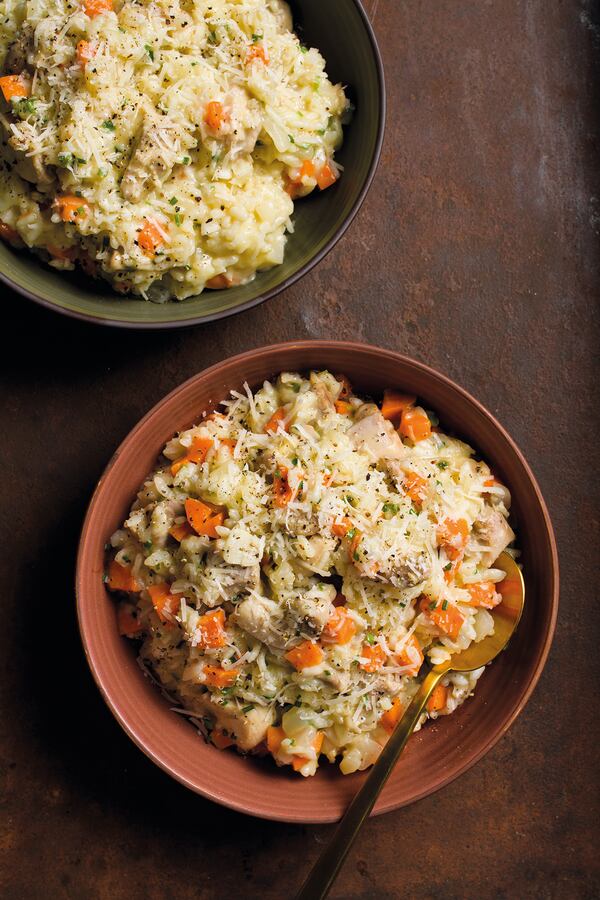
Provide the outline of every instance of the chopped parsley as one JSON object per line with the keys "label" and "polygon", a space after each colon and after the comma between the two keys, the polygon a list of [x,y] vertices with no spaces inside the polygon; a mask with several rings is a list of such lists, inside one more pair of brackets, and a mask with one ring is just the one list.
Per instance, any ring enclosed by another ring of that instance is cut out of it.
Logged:
{"label": "chopped parsley", "polygon": [[115,131],[115,126],[113,122],[108,119],[103,122],[101,127],[105,129],[106,130],[113,132]]}
{"label": "chopped parsley", "polygon": [[174,197],[172,197],[169,201],[169,203],[170,205],[175,206],[178,202],[178,198]]}
{"label": "chopped parsley", "polygon": [[253,704],[250,704],[242,708],[242,714],[246,714],[254,710],[254,708],[255,708]]}
{"label": "chopped parsley", "polygon": [[368,644],[373,645],[375,642],[375,637],[373,633],[369,632],[366,635],[366,640]]}
{"label": "chopped parsley", "polygon": [[146,44],[145,43],[144,47],[151,61],[154,61],[155,55],[154,56],[154,51],[150,45]]}
{"label": "chopped parsley", "polygon": [[297,382],[291,382],[289,385],[291,388],[295,393],[299,393],[301,386],[301,384]]}
{"label": "chopped parsley", "polygon": [[437,466],[441,469],[443,470],[447,468],[449,464],[446,460],[441,460],[437,462]]}
{"label": "chopped parsley", "polygon": [[292,464],[293,466],[297,466],[299,461],[298,457],[296,456],[292,458]]}
{"label": "chopped parsley", "polygon": [[442,609],[443,611],[447,610],[448,606],[448,601],[449,600],[445,599],[442,604]]}

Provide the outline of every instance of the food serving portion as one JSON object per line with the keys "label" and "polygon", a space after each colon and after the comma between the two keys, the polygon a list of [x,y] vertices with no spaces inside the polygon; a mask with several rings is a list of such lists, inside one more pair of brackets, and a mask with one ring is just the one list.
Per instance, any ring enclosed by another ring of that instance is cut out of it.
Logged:
{"label": "food serving portion", "polygon": [[54,0],[9,3],[0,23],[0,123],[4,132],[0,170],[0,236],[14,245],[26,245],[61,270],[81,266],[88,274],[108,280],[116,290],[154,300],[183,299],[208,288],[220,289],[248,282],[257,272],[282,262],[295,201],[314,190],[330,188],[341,174],[333,156],[342,139],[342,119],[349,107],[342,87],[330,83],[319,51],[303,46],[293,31],[289,6],[279,0]]}
{"label": "food serving portion", "polygon": [[[253,393],[247,386],[223,402],[220,409],[168,442],[156,469],[145,481],[124,525],[109,540],[106,582],[110,590],[121,593],[117,617],[121,633],[140,642],[140,661],[211,742],[221,749],[233,745],[243,752],[264,752],[303,775],[314,775],[322,754],[346,774],[372,765],[416,690],[424,663],[437,664],[491,633],[494,626],[489,610],[501,602],[503,572],[492,564],[515,537],[508,521],[510,494],[468,445],[440,430],[436,416],[418,405],[416,398],[388,389],[380,405],[355,395],[346,377],[323,371],[304,376],[288,371]],[[448,674],[433,694],[422,721],[450,713],[470,695],[483,669],[467,674]]]}

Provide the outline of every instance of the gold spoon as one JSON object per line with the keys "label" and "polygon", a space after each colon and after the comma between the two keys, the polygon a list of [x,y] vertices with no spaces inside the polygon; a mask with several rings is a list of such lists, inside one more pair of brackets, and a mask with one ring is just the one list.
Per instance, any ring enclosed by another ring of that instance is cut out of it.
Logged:
{"label": "gold spoon", "polygon": [[507,574],[501,585],[502,602],[490,611],[494,621],[494,633],[463,651],[455,654],[447,661],[430,669],[381,753],[363,786],[353,799],[341,820],[330,842],[317,861],[297,895],[295,900],[320,900],[327,895],[365,819],[369,814],[414,729],[433,690],[448,672],[469,672],[487,665],[506,647],[521,618],[525,597],[525,588],[521,571],[511,556],[504,551],[493,565]]}

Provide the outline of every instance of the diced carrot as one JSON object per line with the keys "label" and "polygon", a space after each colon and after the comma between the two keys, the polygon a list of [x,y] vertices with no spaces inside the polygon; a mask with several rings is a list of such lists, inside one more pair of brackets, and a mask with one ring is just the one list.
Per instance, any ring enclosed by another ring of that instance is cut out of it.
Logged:
{"label": "diced carrot", "polygon": [[365,671],[372,673],[380,669],[383,665],[386,659],[386,654],[383,648],[380,644],[372,644],[364,643],[361,650],[361,656],[367,661],[359,663]]}
{"label": "diced carrot", "polygon": [[279,750],[282,742],[286,737],[284,729],[278,726],[269,726],[267,730],[267,735],[266,739],[268,751],[272,754],[276,754]]}
{"label": "diced carrot", "polygon": [[492,487],[496,484],[498,483],[494,477],[490,477],[484,481],[484,486],[487,487]]}
{"label": "diced carrot", "polygon": [[333,534],[338,537],[345,537],[348,533],[354,529],[354,526],[350,519],[346,517],[344,517],[341,522],[333,524],[331,529]]}
{"label": "diced carrot", "polygon": [[290,430],[285,423],[286,415],[285,409],[282,407],[275,411],[264,427],[264,431],[268,433],[275,433],[280,426],[286,431]]}
{"label": "diced carrot", "polygon": [[12,244],[20,244],[21,242],[20,236],[16,230],[0,220],[0,238],[5,241]]}
{"label": "diced carrot", "polygon": [[76,54],[77,63],[84,69],[86,65],[95,55],[95,50],[91,42],[84,40],[80,40],[77,45]]}
{"label": "diced carrot", "polygon": [[195,533],[189,522],[186,521],[181,523],[175,524],[169,529],[169,533],[176,541],[180,542]]}
{"label": "diced carrot", "polygon": [[320,190],[324,190],[335,183],[337,179],[337,175],[335,169],[331,166],[329,162],[326,162],[317,173],[317,183]]}
{"label": "diced carrot", "polygon": [[233,280],[225,273],[221,273],[207,280],[205,284],[206,288],[218,290],[228,288],[234,285]]}
{"label": "diced carrot", "polygon": [[78,221],[86,216],[89,210],[89,202],[80,197],[69,195],[56,196],[53,205],[58,212],[63,222],[74,222]]}
{"label": "diced carrot", "polygon": [[221,440],[221,445],[226,447],[233,453],[238,442],[236,438],[225,438]]}
{"label": "diced carrot", "polygon": [[415,444],[427,438],[431,435],[431,423],[425,411],[419,408],[408,407],[402,412],[399,430],[401,437],[410,440]]}
{"label": "diced carrot", "polygon": [[314,177],[315,173],[315,168],[314,163],[310,160],[304,160],[300,168],[300,177]]}
{"label": "diced carrot", "polygon": [[427,702],[426,708],[429,712],[438,711],[446,707],[448,690],[446,686],[438,684],[432,692]]}
{"label": "diced carrot", "polygon": [[[294,755],[292,762],[293,771],[299,771],[305,763],[311,761],[309,757]],[[323,743],[324,735],[322,732],[317,732],[312,742],[312,746],[314,749],[317,756],[319,755]]]}
{"label": "diced carrot", "polygon": [[495,583],[488,581],[482,581],[464,586],[470,595],[470,600],[466,601],[468,605],[481,608],[491,609],[500,604],[502,600],[501,594],[497,592]]}
{"label": "diced carrot", "polygon": [[103,13],[112,11],[113,7],[112,0],[84,0],[84,6],[85,12],[91,19]]}
{"label": "diced carrot", "polygon": [[439,545],[444,551],[449,560],[457,560],[462,558],[469,538],[469,529],[468,522],[464,519],[453,520],[447,517],[439,526],[437,530],[437,537]]}
{"label": "diced carrot", "polygon": [[165,582],[161,582],[148,587],[148,592],[156,612],[159,618],[163,623],[172,624],[172,618],[180,607],[180,597],[171,593],[169,584]]}
{"label": "diced carrot", "polygon": [[274,474],[273,485],[275,497],[275,503],[276,507],[281,508],[285,507],[292,499],[293,493],[288,480],[288,468],[280,465]]}
{"label": "diced carrot", "polygon": [[397,391],[388,389],[384,391],[383,401],[381,411],[384,418],[394,421],[395,420],[399,421],[403,412],[413,406],[416,401],[416,397],[411,395],[404,394]]}
{"label": "diced carrot", "polygon": [[212,438],[195,436],[192,440],[192,444],[186,454],[173,462],[171,466],[171,471],[174,476],[187,462],[199,463],[203,463],[207,457],[208,453],[214,445]]}
{"label": "diced carrot", "polygon": [[221,730],[219,729],[214,729],[210,735],[213,745],[221,750],[226,749],[236,744],[235,741]]}
{"label": "diced carrot", "polygon": [[256,59],[260,60],[263,64],[268,65],[269,63],[269,57],[267,52],[263,45],[257,44],[253,44],[249,49],[246,58],[246,63],[250,63]]}
{"label": "diced carrot", "polygon": [[75,247],[62,248],[55,245],[48,244],[46,248],[49,254],[54,258],[66,261],[74,261],[78,255],[78,249]]}
{"label": "diced carrot", "polygon": [[392,703],[392,707],[383,713],[379,720],[379,724],[385,729],[388,734],[391,734],[402,717],[404,710],[404,708],[399,698],[395,697]]}
{"label": "diced carrot", "polygon": [[347,401],[339,399],[335,401],[335,409],[338,414],[343,415],[349,415],[352,410],[351,404]]}
{"label": "diced carrot", "polygon": [[218,537],[217,526],[222,526],[225,516],[225,512],[223,508],[207,502],[189,498],[185,502],[185,512],[189,523],[197,534],[214,538]]}
{"label": "diced carrot", "polygon": [[144,219],[142,226],[138,234],[137,243],[141,250],[148,256],[153,256],[158,248],[164,243],[164,235],[162,231],[153,220]]}
{"label": "diced carrot", "polygon": [[425,498],[428,483],[426,478],[421,477],[417,472],[409,471],[405,473],[403,480],[403,487],[407,494],[416,506],[420,506]]}
{"label": "diced carrot", "polygon": [[197,627],[199,630],[198,646],[204,649],[221,647],[226,644],[225,625],[225,613],[222,607],[211,611],[199,617]]}
{"label": "diced carrot", "polygon": [[343,645],[348,643],[356,633],[356,626],[355,622],[344,606],[334,607],[334,611],[328,620],[322,632],[321,637],[322,643]]}
{"label": "diced carrot", "polygon": [[408,641],[405,641],[400,651],[395,654],[398,664],[403,667],[410,666],[411,668],[406,670],[405,674],[412,677],[417,675],[423,662],[424,658],[419,642],[412,634]]}
{"label": "diced carrot", "polygon": [[341,593],[339,591],[333,601],[333,605],[336,607],[344,606],[347,602],[346,597]]}
{"label": "diced carrot", "polygon": [[293,178],[288,176],[285,189],[290,196],[294,199],[305,190],[303,178],[315,178],[315,168],[312,160],[305,160],[299,168],[297,175]]}
{"label": "diced carrot", "polygon": [[108,587],[112,590],[118,590],[128,592],[140,592],[141,586],[133,576],[129,567],[121,565],[116,559],[112,559],[109,565],[108,577],[107,581]]}
{"label": "diced carrot", "polygon": [[294,647],[285,654],[286,659],[299,671],[304,669],[313,667],[320,664],[323,659],[323,652],[321,647],[314,641],[306,640]]}
{"label": "diced carrot", "polygon": [[211,101],[206,105],[204,119],[205,123],[214,131],[219,131],[224,122],[227,121],[228,116],[221,102],[217,101]]}
{"label": "diced carrot", "polygon": [[135,615],[135,608],[130,604],[121,604],[118,609],[117,614],[117,621],[119,633],[124,636],[131,637],[138,636],[142,630],[141,624]]}
{"label": "diced carrot", "polygon": [[30,85],[28,79],[22,74],[13,74],[0,77],[0,89],[6,101],[29,96],[30,90]]}
{"label": "diced carrot", "polygon": [[203,670],[205,682],[209,686],[221,689],[231,686],[236,681],[238,674],[237,669],[227,669],[214,665],[206,665]]}
{"label": "diced carrot", "polygon": [[355,559],[355,554],[362,538],[362,534],[347,517],[344,517],[340,523],[334,523],[332,526],[332,533],[338,537],[347,538],[349,541],[348,549],[349,557],[351,561]]}
{"label": "diced carrot", "polygon": [[328,487],[330,486],[333,480],[333,473],[329,472],[327,472],[323,475],[322,480],[322,482],[323,486]]}
{"label": "diced carrot", "polygon": [[457,638],[464,620],[463,616],[455,604],[446,600],[442,601],[434,601],[428,596],[424,596],[420,603],[420,608],[432,621],[436,626],[453,640]]}

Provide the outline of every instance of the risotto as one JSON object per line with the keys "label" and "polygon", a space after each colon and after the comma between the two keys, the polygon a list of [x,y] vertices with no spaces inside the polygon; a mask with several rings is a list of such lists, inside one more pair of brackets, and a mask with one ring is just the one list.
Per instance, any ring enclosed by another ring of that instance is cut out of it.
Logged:
{"label": "risotto", "polygon": [[321,53],[303,46],[293,31],[288,5],[280,0],[5,0],[0,25],[0,123],[5,134],[0,153],[0,235],[10,243],[34,249],[59,270],[82,266],[88,274],[107,279],[117,291],[156,300],[183,299],[207,288],[225,288],[251,281],[257,272],[282,263],[295,199],[333,185],[341,173],[333,158],[342,138],[342,119],[349,107],[342,88],[329,82]]}
{"label": "risotto", "polygon": [[[515,537],[507,521],[511,495],[467,444],[440,431],[434,414],[417,405],[417,399],[390,389],[379,406],[355,396],[346,377],[325,372],[284,373],[255,392],[234,392],[221,408],[168,442],[156,469],[144,483],[124,525],[111,537],[106,582],[119,595],[118,620],[121,633],[140,642],[140,661],[219,749],[234,745],[242,752],[266,752],[306,777],[315,773],[321,753],[346,774],[372,765],[416,690],[423,665],[440,663],[494,631],[490,610],[502,600],[496,586],[506,577],[493,563]],[[449,673],[434,692],[421,721],[451,713],[472,691],[483,669],[466,675]]]}

